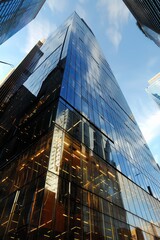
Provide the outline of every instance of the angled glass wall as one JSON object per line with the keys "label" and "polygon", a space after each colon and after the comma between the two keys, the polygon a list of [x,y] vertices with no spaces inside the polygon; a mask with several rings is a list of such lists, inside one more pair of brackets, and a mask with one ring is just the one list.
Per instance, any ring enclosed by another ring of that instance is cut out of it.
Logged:
{"label": "angled glass wall", "polygon": [[103,239],[128,240],[126,239],[149,240],[160,239],[160,172],[150,152],[115,78],[98,45],[92,31],[84,21],[75,12],[43,45],[40,49],[43,54],[34,67],[31,74],[22,86],[17,91],[9,102],[0,121],[1,127],[8,123],[9,128],[0,147],[1,151],[0,161],[1,165],[0,184],[0,239],[29,239],[98,240]]}
{"label": "angled glass wall", "polygon": [[26,25],[35,18],[38,13],[43,5],[45,1],[46,0],[32,0],[32,2],[28,0],[1,0],[0,3],[0,45],[12,36]]}

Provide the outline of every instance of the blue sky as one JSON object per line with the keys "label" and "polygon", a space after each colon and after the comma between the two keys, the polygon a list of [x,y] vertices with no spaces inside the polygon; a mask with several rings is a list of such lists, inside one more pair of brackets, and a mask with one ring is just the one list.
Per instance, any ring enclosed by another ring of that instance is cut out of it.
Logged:
{"label": "blue sky", "polygon": [[[3,44],[0,47],[0,60],[12,63],[16,67],[38,40],[45,38],[50,34],[75,10],[87,23],[93,31],[120,86],[133,113],[148,144],[156,160],[160,165],[160,111],[156,105],[144,90],[147,86],[147,81],[160,71],[160,49],[150,40],[145,37],[138,28],[135,20],[130,13],[121,0],[47,0],[37,17],[37,18]],[[0,82],[11,69],[9,66],[0,64]]]}

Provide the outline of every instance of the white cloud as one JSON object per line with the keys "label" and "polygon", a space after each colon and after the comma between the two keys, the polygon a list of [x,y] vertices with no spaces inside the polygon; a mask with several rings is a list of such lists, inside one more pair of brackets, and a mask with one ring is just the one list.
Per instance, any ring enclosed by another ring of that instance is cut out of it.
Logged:
{"label": "white cloud", "polygon": [[148,60],[147,65],[150,69],[151,68],[154,67],[157,63],[158,62],[158,58],[156,57],[152,57]]}
{"label": "white cloud", "polygon": [[139,126],[146,141],[150,144],[155,140],[155,138],[160,136],[160,111],[156,104],[156,102],[155,104],[151,98],[147,105],[146,104],[146,103],[141,100],[143,99],[139,99],[136,101],[136,105],[139,106],[135,108],[135,113],[137,120]]}
{"label": "white cloud", "polygon": [[110,40],[117,49],[122,39],[122,36],[119,30],[115,29],[117,28],[109,27],[111,28],[108,28],[106,32],[108,37],[109,37]]}
{"label": "white cloud", "polygon": [[105,19],[102,21],[107,21],[109,25],[109,27],[106,32],[106,33],[113,45],[117,48],[119,45],[122,39],[122,30],[124,25],[128,22],[129,16],[129,11],[125,5],[124,4],[122,0],[99,0],[98,3],[98,7],[103,13],[103,17],[105,13]]}
{"label": "white cloud", "polygon": [[29,24],[28,23],[27,30],[28,34],[27,35],[27,39],[26,43],[27,43],[24,50],[27,54],[35,44],[40,40],[46,39],[56,28],[56,25],[52,23],[45,19],[36,18],[36,19]]}
{"label": "white cloud", "polygon": [[79,3],[83,4],[88,0],[79,0]]}
{"label": "white cloud", "polygon": [[154,158],[156,162],[156,163],[160,164],[160,156],[158,154],[154,154]]}
{"label": "white cloud", "polygon": [[66,0],[47,0],[47,3],[50,9],[54,12],[57,12],[55,11],[59,12],[63,12],[66,6],[67,2]]}
{"label": "white cloud", "polygon": [[154,112],[150,112],[150,113],[145,115],[145,117],[140,120],[139,125],[142,132],[147,142],[151,142],[152,140],[158,136],[160,136],[160,111],[158,110],[153,113]]}
{"label": "white cloud", "polygon": [[77,4],[76,9],[77,14],[82,18],[85,20],[86,20],[87,16],[86,12],[83,7],[79,4]]}

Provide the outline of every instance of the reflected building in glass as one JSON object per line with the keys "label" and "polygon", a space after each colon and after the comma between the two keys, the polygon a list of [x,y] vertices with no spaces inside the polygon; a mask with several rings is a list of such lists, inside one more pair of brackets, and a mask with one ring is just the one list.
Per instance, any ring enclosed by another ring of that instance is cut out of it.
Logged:
{"label": "reflected building in glass", "polygon": [[158,105],[160,108],[160,73],[157,74],[152,78],[148,81],[149,85],[146,89],[146,91]]}
{"label": "reflected building in glass", "polygon": [[45,2],[45,0],[31,0],[33,1],[27,0],[1,0],[0,3],[0,44],[4,43],[4,42],[16,33],[31,21],[36,17],[41,8]]}
{"label": "reflected building in glass", "polygon": [[37,59],[29,75],[9,100],[3,111],[0,121],[0,125],[4,133],[1,139],[1,147],[0,163],[1,167],[0,182],[0,235],[1,239],[24,239],[91,240],[110,239],[121,240],[132,239],[145,240],[160,239],[160,172],[151,154],[113,74],[99,46],[93,33],[84,20],[75,13],[60,26],[54,34],[40,47],[41,57]]}
{"label": "reflected building in glass", "polygon": [[23,84],[30,75],[35,66],[35,65],[39,59],[40,59],[43,54],[40,49],[43,44],[42,40],[41,42],[40,40],[31,50],[19,65],[17,68],[12,70],[7,76],[4,80],[5,85],[4,83],[0,88],[0,103],[1,101],[0,110],[0,115],[1,113],[8,103],[10,99]]}

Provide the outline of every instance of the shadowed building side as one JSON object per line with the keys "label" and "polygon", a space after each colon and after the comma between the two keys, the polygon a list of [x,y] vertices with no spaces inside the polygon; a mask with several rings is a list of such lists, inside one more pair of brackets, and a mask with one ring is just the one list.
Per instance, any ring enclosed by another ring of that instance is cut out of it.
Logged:
{"label": "shadowed building side", "polygon": [[160,5],[159,0],[123,0],[123,1],[129,9],[137,21],[137,24],[140,29],[146,36],[152,40],[160,47]]}

